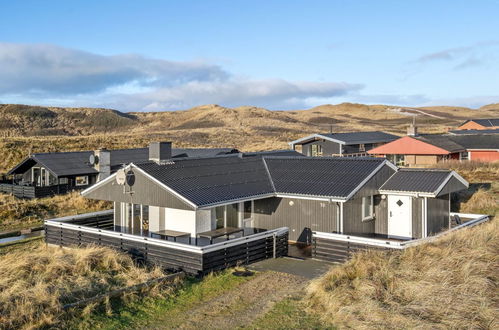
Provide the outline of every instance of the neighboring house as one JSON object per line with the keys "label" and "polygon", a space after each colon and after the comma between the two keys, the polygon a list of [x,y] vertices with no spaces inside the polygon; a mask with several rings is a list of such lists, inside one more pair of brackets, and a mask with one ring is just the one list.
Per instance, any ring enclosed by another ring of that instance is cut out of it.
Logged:
{"label": "neighboring house", "polygon": [[480,130],[476,129],[464,130],[450,130],[448,133],[452,135],[469,135],[486,134],[490,135],[491,134],[499,134],[499,128],[495,129],[486,129]]}
{"label": "neighboring house", "polygon": [[236,264],[287,254],[287,240],[309,245],[314,241],[314,257],[326,259],[335,253],[327,248],[321,250],[324,235],[337,235],[340,243],[355,236],[389,240],[378,242],[383,246],[406,240],[425,238],[450,228],[450,194],[468,188],[468,183],[452,170],[400,170],[386,159],[374,158],[269,156],[264,154],[246,155],[242,154],[196,159],[172,159],[169,154],[161,153],[149,161],[135,162],[82,192],[83,197],[114,202],[114,209],[107,220],[87,220],[82,217],[47,221],[47,243],[65,246],[94,243],[126,250],[142,259],[189,271],[202,273]]}
{"label": "neighboring house", "polygon": [[[6,175],[12,178],[0,184],[0,191],[10,193],[22,198],[28,198],[43,197],[63,193],[77,189],[84,189],[107,177],[127,163],[149,160],[149,148],[136,148],[132,149],[108,150],[104,149],[93,151],[38,153],[30,155],[9,171]],[[171,148],[171,143],[156,144],[155,148],[165,148],[171,151],[171,158],[194,157],[209,157],[240,152],[231,148],[201,148],[197,149]]]}
{"label": "neighboring house", "polygon": [[370,132],[335,133],[318,134],[314,134],[289,142],[291,149],[295,150],[300,145],[302,154],[309,156],[367,156],[366,152],[376,147],[395,140],[399,138],[398,136],[378,131]]}
{"label": "neighboring house", "polygon": [[415,135],[402,137],[394,141],[373,149],[367,152],[372,155],[384,156],[398,166],[432,165],[444,160],[475,160],[488,162],[499,160],[499,134],[425,134],[419,135]]}
{"label": "neighboring house", "polygon": [[460,130],[482,130],[499,129],[499,118],[491,118],[489,119],[473,119],[467,120],[463,123],[456,129]]}

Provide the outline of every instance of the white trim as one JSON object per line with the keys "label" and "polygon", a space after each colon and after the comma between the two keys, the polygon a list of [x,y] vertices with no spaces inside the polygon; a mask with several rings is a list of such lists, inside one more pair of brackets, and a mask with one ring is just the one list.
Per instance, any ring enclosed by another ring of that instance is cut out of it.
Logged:
{"label": "white trim", "polygon": [[386,160],[385,160],[373,171],[356,187],[346,198],[346,200],[348,200],[352,198],[364,185],[386,165],[388,161]]}
{"label": "white trim", "polygon": [[455,171],[451,171],[448,176],[440,186],[434,191],[435,196],[438,196],[441,191],[450,180],[453,176],[454,177],[466,186],[467,189],[469,187],[469,183],[457,173]]}
{"label": "white trim", "polygon": [[[83,190],[80,194],[83,196],[92,191],[99,186],[102,185],[107,182],[110,181],[115,178],[116,174],[116,172],[106,178]],[[124,168],[126,169],[131,166],[129,165]]]}
{"label": "white trim", "polygon": [[[104,236],[111,237],[119,237],[131,241],[145,243],[153,245],[167,247],[179,250],[188,251],[201,254],[214,251],[219,250],[268,237],[273,237],[274,235],[280,235],[289,231],[288,227],[283,227],[255,234],[213,244],[204,246],[196,246],[175,242],[147,237],[142,237],[135,235],[111,231],[109,230],[95,228],[67,223],[65,222],[73,220],[78,217],[72,216],[68,217],[49,220],[45,220],[45,225],[60,228],[64,228],[91,233],[97,233]],[[94,213],[89,213],[79,217],[80,218],[85,218]],[[109,210],[103,212],[109,212]]]}
{"label": "white trim", "polygon": [[397,249],[403,249],[432,241],[447,234],[465,227],[472,227],[487,221],[490,220],[488,215],[473,214],[451,213],[450,216],[457,215],[467,218],[475,218],[466,222],[449,230],[442,231],[436,235],[423,238],[404,241],[396,241],[380,238],[369,238],[358,236],[331,233],[321,232],[312,232],[313,237],[349,242],[373,246]]}
{"label": "white trim", "polygon": [[[374,200],[373,195],[368,195],[370,196],[363,196],[361,201],[362,207],[361,213],[363,222],[369,221],[374,219]],[[370,200],[370,215],[366,216],[364,213],[365,209],[365,204],[364,202],[366,198],[369,198]]]}
{"label": "white trim", "polygon": [[340,225],[339,232],[342,233],[343,233],[344,229],[344,202],[340,202]]}
{"label": "white trim", "polygon": [[345,141],[338,140],[333,138],[329,137],[319,134],[316,133],[293,141],[287,143],[291,146],[293,146],[296,144],[300,144],[303,142],[308,142],[308,140],[315,140],[315,138],[323,139],[326,140],[340,144],[345,144]]}
{"label": "white trim", "polygon": [[273,197],[275,197],[275,193],[271,193],[269,194],[259,195],[229,200],[226,200],[222,202],[203,205],[198,207],[199,210],[207,209],[220,206],[228,205],[241,202],[257,200]]}
{"label": "white trim", "polygon": [[[428,204],[427,197],[424,197],[423,200],[423,207],[422,220],[423,220],[421,232],[421,238],[426,238],[428,235],[427,226],[428,228]],[[449,217],[450,219],[450,214]]]}
{"label": "white trim", "polygon": [[284,194],[278,193],[274,195],[276,196],[274,197],[284,198],[297,199],[314,200],[318,201],[335,202],[343,202],[347,200],[345,199],[336,198],[320,197],[314,197],[310,195],[304,195]]}
{"label": "white trim", "polygon": [[468,151],[497,151],[495,152],[499,151],[499,149],[490,148],[488,149],[465,149]]}

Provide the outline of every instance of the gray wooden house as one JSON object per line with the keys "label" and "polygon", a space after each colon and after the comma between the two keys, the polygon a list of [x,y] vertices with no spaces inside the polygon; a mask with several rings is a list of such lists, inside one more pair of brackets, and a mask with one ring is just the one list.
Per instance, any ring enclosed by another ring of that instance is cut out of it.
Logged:
{"label": "gray wooden house", "polygon": [[317,133],[289,142],[291,149],[295,150],[301,147],[301,153],[307,156],[367,156],[367,151],[384,144],[395,140],[399,138],[398,136],[379,131],[372,131],[370,132],[359,132],[337,133]]}
{"label": "gray wooden house", "polygon": [[[129,149],[108,150],[102,149],[91,151],[62,152],[44,153],[36,153],[28,156],[7,173],[8,180],[0,181],[0,192],[10,193],[21,198],[35,198],[67,193],[68,191],[85,189],[106,177],[125,165],[134,162],[145,161],[149,159],[149,148],[133,148]],[[172,148],[172,158],[195,157],[210,157],[238,152],[238,150],[231,148]]]}

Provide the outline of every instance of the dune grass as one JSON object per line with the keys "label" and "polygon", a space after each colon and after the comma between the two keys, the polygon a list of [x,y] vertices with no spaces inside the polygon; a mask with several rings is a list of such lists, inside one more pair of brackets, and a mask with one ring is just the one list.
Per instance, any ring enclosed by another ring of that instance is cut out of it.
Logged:
{"label": "dune grass", "polygon": [[108,209],[112,208],[112,203],[104,201],[97,201],[84,198],[76,191],[72,193],[39,199],[20,199],[10,195],[4,194],[0,194],[0,231],[32,227],[37,225],[41,225],[44,219],[75,214],[84,213]]}
{"label": "dune grass", "polygon": [[405,329],[410,328],[433,329],[491,329],[499,327],[498,319],[499,297],[496,292],[499,274],[499,220],[494,220],[485,224],[452,233],[433,243],[413,247],[403,251],[383,252],[370,251],[356,254],[349,262],[332,268],[327,274],[311,283],[308,288],[307,299],[310,308],[325,320],[332,322],[340,328],[345,327],[359,329]]}
{"label": "dune grass", "polygon": [[[151,279],[164,276],[163,272],[158,268],[149,269],[136,266],[130,257],[110,249],[99,247],[91,247],[75,249],[64,249],[44,246],[46,244],[35,244],[28,247],[12,250],[7,254],[1,256],[0,267],[0,328],[5,329],[52,327],[63,327],[67,314],[62,314],[62,306],[71,303],[116,289],[144,282]],[[94,306],[88,306],[82,313],[89,313]]]}

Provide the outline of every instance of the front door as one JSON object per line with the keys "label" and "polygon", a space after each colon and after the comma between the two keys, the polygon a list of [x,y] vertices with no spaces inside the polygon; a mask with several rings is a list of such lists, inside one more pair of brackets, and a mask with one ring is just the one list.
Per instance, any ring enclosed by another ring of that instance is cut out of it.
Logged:
{"label": "front door", "polygon": [[400,238],[412,238],[412,196],[404,196],[388,195],[388,236]]}

